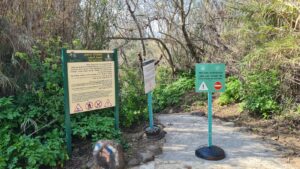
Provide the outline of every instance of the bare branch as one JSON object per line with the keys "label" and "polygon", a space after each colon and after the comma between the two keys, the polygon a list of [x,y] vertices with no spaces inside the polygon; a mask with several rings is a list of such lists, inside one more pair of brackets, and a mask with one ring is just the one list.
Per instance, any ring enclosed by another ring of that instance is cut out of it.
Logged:
{"label": "bare branch", "polygon": [[126,4],[129,11],[131,15],[131,16],[133,19],[135,23],[137,28],[138,28],[139,34],[139,35],[141,38],[141,42],[143,50],[143,56],[146,56],[146,50],[143,38],[143,34],[139,23],[134,13],[134,11],[131,7],[128,1],[129,0],[126,0]]}
{"label": "bare branch", "polygon": [[169,56],[170,57],[171,57],[171,53],[166,44],[160,39],[152,37],[146,37],[142,38],[134,37],[108,37],[108,39],[112,39],[116,40],[116,39],[131,40],[153,40],[159,42],[164,48]]}

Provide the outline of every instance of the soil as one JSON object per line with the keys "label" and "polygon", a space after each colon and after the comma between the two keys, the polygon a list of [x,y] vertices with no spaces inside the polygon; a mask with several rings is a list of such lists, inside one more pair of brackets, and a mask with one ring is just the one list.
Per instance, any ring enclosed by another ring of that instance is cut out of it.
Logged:
{"label": "soil", "polygon": [[[126,141],[128,145],[128,149],[126,150],[124,154],[125,162],[127,163],[132,159],[139,159],[138,154],[141,152],[145,152],[147,151],[147,147],[151,145],[155,145],[161,147],[162,147],[165,140],[163,138],[159,140],[148,140],[145,135],[144,130],[148,125],[146,122],[145,123],[134,127],[132,130],[129,130],[123,131],[123,137]],[[160,127],[162,129],[164,128],[157,119],[154,119],[154,123]]]}
{"label": "soil", "polygon": [[73,146],[72,157],[66,162],[65,167],[67,169],[72,169],[76,168],[80,169],[87,168],[92,165],[93,159],[92,153],[93,149],[93,144],[92,142],[88,140],[84,140],[74,139],[73,142]]}
{"label": "soil", "polygon": [[[151,145],[156,145],[160,147],[162,147],[163,143],[164,143],[164,139],[159,140],[155,141],[149,140],[146,137],[145,139],[144,128],[148,125],[146,121],[144,123],[134,126],[131,128],[123,130],[122,133],[123,138],[127,144],[127,148],[123,149],[124,153],[125,162],[128,163],[129,160],[134,159],[132,158],[138,159],[138,154],[141,152],[146,152],[148,146]],[[89,168],[92,166],[93,162],[93,158],[92,154],[93,148],[93,144],[94,143],[89,140],[74,139],[73,141],[73,145],[72,158],[66,162],[65,167],[67,169],[73,169],[75,168],[80,169],[84,169]],[[157,119],[154,119],[154,123],[162,128],[163,128]]]}

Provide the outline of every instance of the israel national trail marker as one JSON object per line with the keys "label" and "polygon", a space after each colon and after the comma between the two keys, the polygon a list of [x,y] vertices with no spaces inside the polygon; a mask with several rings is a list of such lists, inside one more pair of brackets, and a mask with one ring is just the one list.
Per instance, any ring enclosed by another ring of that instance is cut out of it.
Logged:
{"label": "israel national trail marker", "polygon": [[[65,126],[67,149],[69,156],[71,156],[72,149],[71,144],[71,125],[70,114],[74,114],[89,111],[107,108],[114,107],[115,128],[119,130],[119,100],[118,65],[118,57],[116,49],[112,51],[108,50],[70,50],[62,49],[61,54],[63,72],[64,88],[64,99],[65,121]],[[113,61],[111,61],[111,54],[113,57]]]}
{"label": "israel national trail marker", "polygon": [[202,147],[196,150],[195,153],[196,156],[207,160],[220,160],[225,158],[225,153],[223,149],[217,146],[213,145],[212,144],[212,94],[215,92],[224,92],[225,90],[225,64],[196,64],[196,87],[195,85],[196,92],[207,92],[208,94],[208,146]]}
{"label": "israel national trail marker", "polygon": [[149,118],[149,127],[146,128],[145,131],[146,134],[148,139],[156,140],[157,139],[161,139],[164,135],[164,131],[163,133],[159,126],[155,126],[153,120],[152,98],[152,92],[155,88],[156,83],[155,80],[155,61],[152,59],[151,59],[143,62],[143,68],[144,86],[145,92],[147,95],[148,106]]}

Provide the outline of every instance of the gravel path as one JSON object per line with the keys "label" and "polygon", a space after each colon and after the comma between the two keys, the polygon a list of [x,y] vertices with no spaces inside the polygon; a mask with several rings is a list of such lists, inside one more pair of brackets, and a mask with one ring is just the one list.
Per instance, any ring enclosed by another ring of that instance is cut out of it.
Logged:
{"label": "gravel path", "polygon": [[231,123],[226,123],[215,120],[213,124],[213,144],[218,146],[224,149],[226,154],[226,159],[219,161],[209,161],[198,158],[194,155],[196,149],[199,147],[207,144],[207,118],[205,117],[194,116],[187,114],[169,114],[165,115],[159,115],[158,118],[167,128],[163,129],[167,132],[166,137],[166,142],[163,148],[163,154],[156,157],[154,161],[135,168],[133,169],[295,169],[282,159],[279,152],[271,145],[262,141],[255,136],[248,133],[241,133],[237,127],[233,127]]}

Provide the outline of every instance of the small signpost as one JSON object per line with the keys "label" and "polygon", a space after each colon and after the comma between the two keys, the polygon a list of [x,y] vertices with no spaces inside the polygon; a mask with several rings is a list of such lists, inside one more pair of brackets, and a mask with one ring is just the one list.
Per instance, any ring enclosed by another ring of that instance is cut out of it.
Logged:
{"label": "small signpost", "polygon": [[225,158],[225,154],[224,150],[217,146],[213,145],[212,144],[212,96],[213,92],[224,92],[225,90],[225,64],[196,64],[196,87],[195,85],[196,92],[207,92],[208,94],[208,146],[206,147],[202,147],[196,150],[195,153],[196,156],[207,160],[220,160]]}
{"label": "small signpost", "polygon": [[152,92],[155,88],[156,83],[155,82],[155,62],[152,58],[152,60],[147,60],[143,62],[143,70],[144,82],[145,92],[147,95],[148,104],[149,120],[149,127],[146,128],[145,131],[146,134],[148,139],[157,140],[155,139],[160,139],[164,136],[164,132],[160,129],[160,127],[154,125],[153,118],[152,99]]}
{"label": "small signpost", "polygon": [[153,129],[153,117],[152,100],[152,90],[154,90],[155,86],[155,69],[154,60],[148,60],[143,62],[143,72],[144,82],[145,94],[147,94],[148,105],[149,119],[149,126],[152,131]]}
{"label": "small signpost", "polygon": [[[118,61],[117,50],[112,51],[96,50],[70,50],[62,49],[61,56],[62,60],[64,87],[64,98],[65,120],[65,125],[67,148],[70,157],[72,151],[71,144],[71,127],[70,114],[73,114],[105,108],[114,107],[115,124],[115,128],[119,129],[119,104],[118,97],[119,93],[118,72]],[[110,55],[113,55],[113,61],[111,61]]]}

